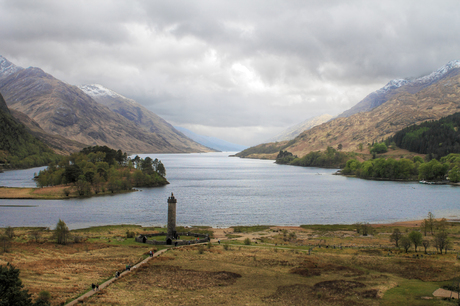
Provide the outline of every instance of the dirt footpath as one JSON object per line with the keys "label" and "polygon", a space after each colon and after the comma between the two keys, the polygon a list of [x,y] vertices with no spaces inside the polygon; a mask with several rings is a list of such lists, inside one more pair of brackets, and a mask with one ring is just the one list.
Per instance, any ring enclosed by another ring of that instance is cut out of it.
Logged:
{"label": "dirt footpath", "polygon": [[451,291],[441,288],[440,288],[433,292],[433,296],[437,297],[446,298],[454,298],[458,300],[459,296],[460,295],[456,292]]}

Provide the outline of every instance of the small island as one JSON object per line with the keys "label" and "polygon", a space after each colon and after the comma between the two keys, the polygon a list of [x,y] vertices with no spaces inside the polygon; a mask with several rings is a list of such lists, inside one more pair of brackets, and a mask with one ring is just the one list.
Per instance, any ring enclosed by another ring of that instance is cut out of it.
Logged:
{"label": "small island", "polygon": [[79,152],[62,158],[58,163],[50,163],[47,169],[40,171],[35,178],[38,188],[16,188],[0,187],[0,198],[7,199],[58,199],[120,193],[135,191],[134,187],[157,187],[169,184],[165,177],[167,172],[161,161],[147,157],[143,159],[138,156],[132,159],[120,150],[116,150],[103,146],[86,147]]}

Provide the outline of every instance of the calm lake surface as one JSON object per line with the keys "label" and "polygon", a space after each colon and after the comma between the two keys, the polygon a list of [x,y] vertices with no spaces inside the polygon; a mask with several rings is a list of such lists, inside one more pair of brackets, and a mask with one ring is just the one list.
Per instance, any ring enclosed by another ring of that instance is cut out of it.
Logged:
{"label": "calm lake surface", "polygon": [[[0,200],[0,227],[13,226],[44,226],[54,228],[59,219],[63,219],[71,229],[113,224],[165,225],[167,217],[167,198],[173,192],[177,200],[177,225],[208,225],[216,227],[225,227],[235,225],[289,225],[370,222],[370,223],[422,219],[431,211],[437,217],[456,218],[460,217],[460,187],[427,185],[408,183],[364,180],[333,175],[336,170],[278,165],[271,161],[228,157],[229,153],[207,153],[203,154],[163,154],[141,155],[160,159],[166,167],[169,185],[158,188],[143,188],[139,191],[126,194],[79,199],[57,200]],[[41,167],[27,170],[9,171],[0,174],[0,186],[34,187],[33,176]],[[30,205],[33,207],[21,207],[17,205]]]}

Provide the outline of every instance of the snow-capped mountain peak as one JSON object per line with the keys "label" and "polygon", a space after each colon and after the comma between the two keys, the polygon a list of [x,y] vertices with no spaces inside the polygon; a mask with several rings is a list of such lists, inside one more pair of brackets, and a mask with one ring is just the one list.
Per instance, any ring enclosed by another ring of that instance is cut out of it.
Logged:
{"label": "snow-capped mountain peak", "polygon": [[400,87],[409,83],[410,81],[406,79],[394,79],[389,82],[383,87],[381,89],[377,90],[377,93],[385,93],[389,91]]}
{"label": "snow-capped mountain peak", "polygon": [[433,72],[428,75],[412,80],[411,84],[412,83],[419,83],[423,84],[424,83],[428,83],[433,81],[438,80],[453,69],[460,68],[460,60],[454,60],[449,62],[445,65]]}
{"label": "snow-capped mountain peak", "polygon": [[24,68],[15,65],[7,60],[7,59],[0,55],[0,77],[5,77],[14,73],[18,71],[23,69]]}
{"label": "snow-capped mountain peak", "polygon": [[104,96],[117,97],[126,98],[121,95],[101,85],[97,84],[90,84],[88,85],[84,85],[78,86],[80,89],[88,95],[92,97],[102,97]]}
{"label": "snow-capped mountain peak", "polygon": [[405,85],[409,84],[413,84],[422,85],[431,83],[440,79],[445,75],[452,70],[460,67],[460,60],[452,60],[445,65],[441,67],[435,71],[425,76],[419,78],[413,79],[396,79],[392,80],[383,87],[376,92],[379,93],[385,93],[391,90],[393,90]]}

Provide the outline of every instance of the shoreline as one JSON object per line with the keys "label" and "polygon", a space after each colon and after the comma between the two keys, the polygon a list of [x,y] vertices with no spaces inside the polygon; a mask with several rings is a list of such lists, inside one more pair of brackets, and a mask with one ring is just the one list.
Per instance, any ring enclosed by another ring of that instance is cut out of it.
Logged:
{"label": "shoreline", "polygon": [[[312,224],[290,225],[242,225],[222,226],[200,225],[177,225],[178,227],[193,228],[206,228],[215,231],[222,231],[239,227],[251,227],[264,226],[270,228],[296,230],[294,229],[302,230],[306,227],[325,226],[349,227],[354,225],[357,223],[352,223],[348,224]],[[368,224],[374,228],[385,227],[403,227],[414,228],[419,227],[423,220],[422,218],[418,220],[395,221],[388,223],[370,223]],[[121,224],[108,224],[90,225],[92,226],[73,228],[70,224],[69,228],[71,231],[76,230],[81,230],[102,227],[119,227],[132,226],[142,228],[163,228],[165,225],[158,224],[154,225],[148,225],[119,223]],[[0,209],[4,207],[35,207],[35,205],[0,205]],[[13,228],[26,228],[49,227],[47,226],[26,226],[22,225],[20,226],[13,226]],[[460,218],[446,218],[447,222],[455,223],[460,222]],[[437,218],[434,220],[438,221],[443,218]]]}
{"label": "shoreline", "polygon": [[68,188],[72,188],[72,186],[53,186],[38,188],[40,187],[10,187],[0,186],[0,199],[5,200],[60,200],[80,198],[88,198],[100,196],[121,194],[138,191],[138,189],[126,190],[121,190],[113,193],[109,191],[101,192],[97,194],[87,195],[82,196],[75,194],[75,190],[68,195],[65,195],[64,189]]}

